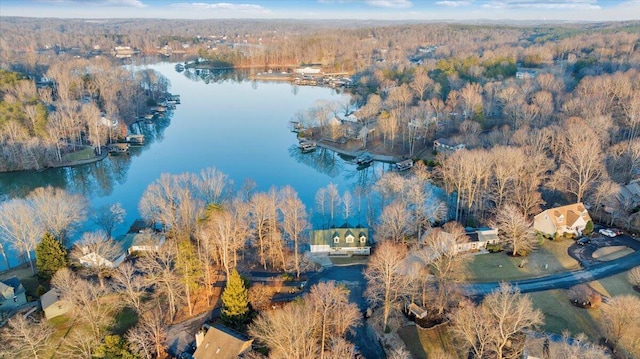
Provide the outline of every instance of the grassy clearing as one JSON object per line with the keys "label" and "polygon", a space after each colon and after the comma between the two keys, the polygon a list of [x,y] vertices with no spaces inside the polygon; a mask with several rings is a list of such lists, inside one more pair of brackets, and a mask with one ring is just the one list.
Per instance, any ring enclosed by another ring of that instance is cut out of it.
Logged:
{"label": "grassy clearing", "polygon": [[541,329],[546,332],[560,334],[567,329],[573,336],[582,333],[587,335],[591,341],[597,342],[600,335],[598,328],[597,321],[599,314],[599,309],[587,309],[579,308],[571,304],[566,290],[560,289],[533,293],[529,294],[533,302],[534,307],[541,310],[545,316],[545,323]]}
{"label": "grassy clearing", "polygon": [[640,295],[640,293],[636,292],[628,281],[627,276],[628,272],[624,272],[613,276],[589,283],[589,285],[603,295],[609,297],[632,294],[631,295]]}
{"label": "grassy clearing", "polygon": [[[579,263],[568,255],[567,250],[572,241],[568,240],[562,241],[545,241],[543,245],[538,248],[525,258],[519,257],[511,257],[505,252],[474,255],[468,267],[467,280],[482,282],[488,281],[513,280],[549,275],[550,274],[579,268]],[[522,268],[519,267],[524,259],[526,262]]]}
{"label": "grassy clearing", "polygon": [[435,328],[429,329],[422,329],[414,325],[409,325],[398,330],[398,334],[401,338],[414,358],[419,359],[425,359],[435,357],[436,354],[442,352],[451,354],[458,353],[454,345],[448,331],[448,325],[441,325]]}
{"label": "grassy clearing", "polygon": [[593,253],[593,258],[597,259],[601,261],[608,261],[617,259],[632,253],[635,251],[629,247],[623,246],[612,246],[600,248]]}
{"label": "grassy clearing", "polygon": [[70,153],[64,155],[62,159],[63,162],[68,162],[88,159],[93,158],[96,156],[93,148],[91,147],[87,147],[80,150]]}
{"label": "grassy clearing", "polygon": [[[601,336],[598,323],[601,317],[601,311],[599,308],[593,309],[588,309],[579,308],[571,304],[568,294],[568,290],[560,289],[527,294],[532,298],[534,306],[542,311],[545,315],[545,323],[541,330],[552,333],[561,334],[563,330],[569,330],[573,336],[580,333],[585,333],[591,341],[597,342]],[[639,295],[632,287],[627,280],[627,271],[610,277],[588,283],[588,285],[603,295],[609,297],[624,295]]]}
{"label": "grassy clearing", "polygon": [[138,316],[135,310],[128,307],[126,307],[121,310],[115,315],[115,324],[110,330],[115,334],[122,336],[132,327],[138,322]]}

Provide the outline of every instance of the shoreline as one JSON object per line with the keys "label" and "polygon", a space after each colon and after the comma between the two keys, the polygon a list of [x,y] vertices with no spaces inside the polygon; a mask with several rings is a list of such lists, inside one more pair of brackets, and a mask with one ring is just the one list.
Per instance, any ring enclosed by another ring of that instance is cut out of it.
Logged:
{"label": "shoreline", "polygon": [[0,171],[0,174],[4,174],[26,172],[43,172],[50,169],[79,166],[87,164],[95,163],[104,160],[108,155],[106,149],[99,155],[97,155],[90,158],[79,160],[60,162],[37,169],[29,169],[6,171]]}

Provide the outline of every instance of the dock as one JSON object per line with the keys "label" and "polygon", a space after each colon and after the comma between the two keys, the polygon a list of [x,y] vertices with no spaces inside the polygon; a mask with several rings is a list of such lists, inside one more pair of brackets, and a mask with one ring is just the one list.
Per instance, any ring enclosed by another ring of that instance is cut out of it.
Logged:
{"label": "dock", "polygon": [[303,140],[301,140],[298,146],[302,151],[303,152],[310,152],[315,150],[317,146],[317,143],[313,141]]}
{"label": "dock", "polygon": [[396,163],[396,170],[399,171],[404,171],[409,169],[413,167],[414,163],[415,162],[411,159],[407,159]]}

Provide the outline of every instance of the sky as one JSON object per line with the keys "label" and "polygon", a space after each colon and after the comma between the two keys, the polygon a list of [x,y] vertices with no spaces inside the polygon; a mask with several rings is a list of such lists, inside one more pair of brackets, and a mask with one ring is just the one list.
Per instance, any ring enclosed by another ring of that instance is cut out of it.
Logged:
{"label": "sky", "polygon": [[347,19],[370,20],[530,20],[607,21],[640,20],[640,0],[239,0],[210,1],[198,0],[194,1],[182,0],[0,0],[0,16],[48,17],[65,18],[157,18],[190,19],[240,18],[273,19]]}

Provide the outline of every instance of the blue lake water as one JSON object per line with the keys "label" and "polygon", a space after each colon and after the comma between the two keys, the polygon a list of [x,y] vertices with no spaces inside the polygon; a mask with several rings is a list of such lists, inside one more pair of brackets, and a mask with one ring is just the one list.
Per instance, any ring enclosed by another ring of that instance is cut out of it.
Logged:
{"label": "blue lake water", "polygon": [[[220,80],[190,76],[175,71],[174,64],[162,63],[148,66],[162,73],[171,82],[170,93],[181,95],[181,102],[164,122],[152,125],[144,125],[140,128],[150,141],[141,148],[134,148],[130,155],[109,157],[100,162],[71,168],[52,169],[41,172],[27,172],[0,174],[0,198],[23,197],[36,187],[50,185],[84,194],[94,209],[105,204],[120,202],[127,212],[127,220],[114,231],[114,235],[125,233],[134,220],[139,217],[138,202],[146,187],[164,173],[198,172],[205,167],[214,167],[231,177],[238,189],[247,178],[255,181],[258,191],[266,191],[273,186],[281,187],[291,184],[309,210],[313,210],[316,191],[330,183],[336,183],[341,194],[346,190],[353,192],[357,184],[368,188],[380,175],[387,165],[378,163],[361,171],[332,151],[319,149],[303,155],[296,146],[298,142],[294,133],[289,131],[289,123],[297,111],[309,109],[317,100],[339,100],[343,95],[330,88],[293,86],[286,82],[253,82],[238,77]],[[76,239],[82,231],[90,230],[95,226],[86,222],[75,234]],[[364,221],[364,214],[360,214],[353,222]],[[14,256],[11,260],[13,266],[21,261]]]}

